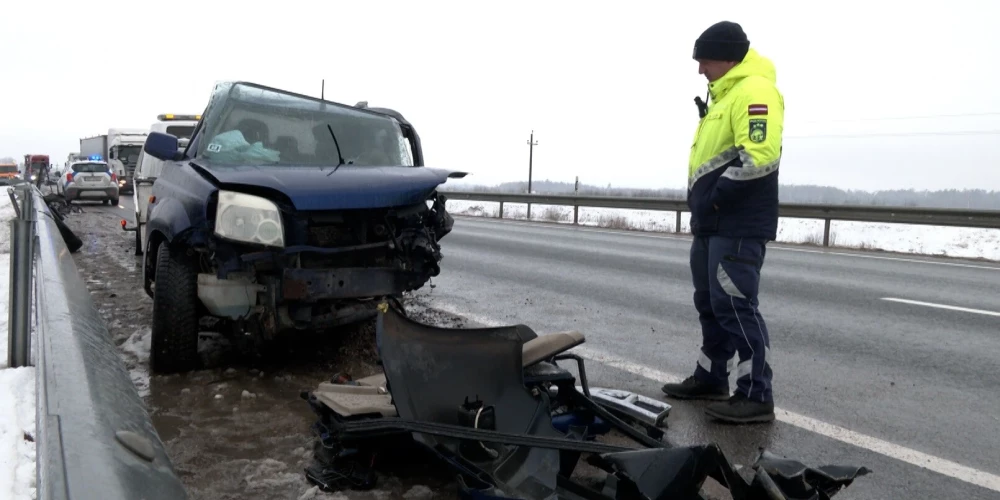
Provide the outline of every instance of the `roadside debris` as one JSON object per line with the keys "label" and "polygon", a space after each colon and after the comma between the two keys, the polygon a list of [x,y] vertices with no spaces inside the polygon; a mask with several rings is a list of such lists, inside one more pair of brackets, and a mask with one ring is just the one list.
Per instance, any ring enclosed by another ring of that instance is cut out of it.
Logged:
{"label": "roadside debris", "polygon": [[70,213],[79,213],[83,211],[78,207],[70,204],[60,195],[50,193],[43,196],[43,199],[48,207],[54,221],[70,253],[75,253],[82,247],[83,243],[81,239],[64,223],[64,217]]}
{"label": "roadside debris", "polygon": [[[308,480],[325,492],[374,489],[379,468],[402,461],[417,463],[433,460],[453,471],[461,498],[586,499],[633,499],[702,498],[701,488],[709,476],[728,489],[735,500],[802,498],[828,498],[870,470],[856,466],[827,466],[814,468],[761,451],[750,478],[743,477],[716,444],[674,447],[661,440],[670,406],[661,401],[613,389],[588,387],[583,359],[566,352],[586,340],[578,331],[538,335],[525,325],[467,329],[435,327],[409,319],[399,303],[393,300],[378,305],[376,340],[383,373],[356,380],[342,372],[312,391],[301,394],[320,419],[312,427],[317,436],[312,464],[304,471]],[[627,445],[601,442],[614,430],[632,441]],[[575,360],[580,379],[564,367],[557,362]]]}

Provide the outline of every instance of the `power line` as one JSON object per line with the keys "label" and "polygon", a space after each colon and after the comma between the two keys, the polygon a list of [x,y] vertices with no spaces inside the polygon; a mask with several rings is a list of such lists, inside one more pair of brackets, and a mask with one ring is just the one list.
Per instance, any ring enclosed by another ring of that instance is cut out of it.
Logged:
{"label": "power line", "polygon": [[819,139],[858,138],[881,137],[904,137],[927,136],[958,136],[981,135],[1000,135],[1000,130],[986,130],[982,131],[952,131],[930,132],[907,132],[891,133],[893,132],[881,133],[851,134],[828,134],[806,135],[797,136],[795,135],[787,135],[783,137],[786,139]]}
{"label": "power line", "polygon": [[800,124],[815,123],[836,123],[859,122],[886,121],[925,119],[950,118],[983,117],[995,116],[1000,117],[1000,112],[983,112],[979,113],[965,113],[947,114],[902,116],[892,117],[878,117],[856,118],[830,119],[795,122]]}

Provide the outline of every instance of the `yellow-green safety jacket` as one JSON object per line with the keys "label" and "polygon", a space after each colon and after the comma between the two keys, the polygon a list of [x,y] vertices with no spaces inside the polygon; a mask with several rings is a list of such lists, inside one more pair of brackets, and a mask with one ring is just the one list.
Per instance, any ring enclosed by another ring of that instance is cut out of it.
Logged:
{"label": "yellow-green safety jacket", "polygon": [[716,81],[709,83],[710,103],[706,114],[700,121],[690,153],[688,177],[688,205],[691,211],[692,232],[697,235],[708,235],[776,239],[778,216],[778,168],[781,155],[784,111],[783,97],[776,86],[776,70],[771,61],[750,48],[744,60]]}

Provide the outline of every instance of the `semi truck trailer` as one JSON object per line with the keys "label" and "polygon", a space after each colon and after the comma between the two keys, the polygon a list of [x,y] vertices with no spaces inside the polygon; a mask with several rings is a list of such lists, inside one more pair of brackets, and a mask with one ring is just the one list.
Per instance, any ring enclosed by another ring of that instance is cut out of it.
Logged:
{"label": "semi truck trailer", "polygon": [[143,129],[109,128],[108,133],[80,139],[80,154],[92,159],[99,154],[99,161],[106,161],[118,178],[120,192],[131,194],[134,190],[134,172],[148,131]]}

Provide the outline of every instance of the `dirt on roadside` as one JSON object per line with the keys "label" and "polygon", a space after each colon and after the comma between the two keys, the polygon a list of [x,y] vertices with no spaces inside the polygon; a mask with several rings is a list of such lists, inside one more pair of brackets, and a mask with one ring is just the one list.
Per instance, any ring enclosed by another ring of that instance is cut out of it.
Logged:
{"label": "dirt on roadside", "polygon": [[[120,230],[121,209],[80,203],[85,213],[71,213],[65,222],[85,243],[73,257],[144,401],[175,468],[192,499],[407,498],[456,498],[456,491],[450,477],[440,478],[419,470],[401,477],[380,477],[375,489],[367,492],[350,491],[334,494],[322,493],[305,479],[304,469],[311,463],[314,438],[310,427],[318,419],[300,395],[343,371],[357,379],[380,371],[375,362],[374,322],[368,322],[326,335],[304,335],[275,346],[267,359],[254,361],[238,358],[222,338],[207,332],[198,346],[209,368],[184,374],[150,377],[148,367],[152,300],[142,290],[140,257],[134,255],[133,233]],[[432,313],[415,312],[416,316],[431,320]]]}

